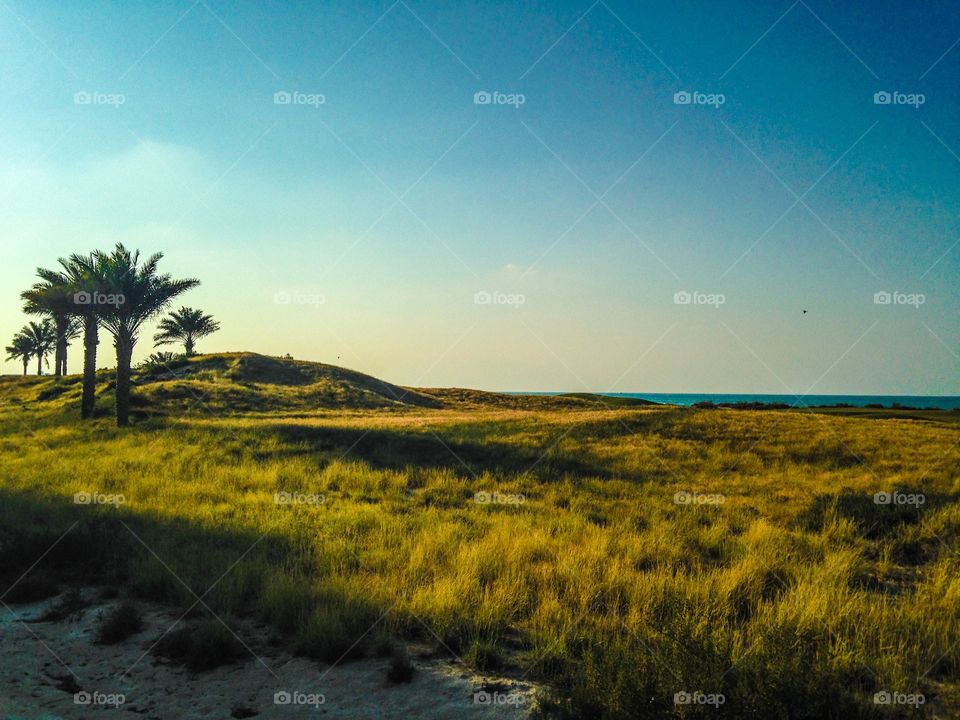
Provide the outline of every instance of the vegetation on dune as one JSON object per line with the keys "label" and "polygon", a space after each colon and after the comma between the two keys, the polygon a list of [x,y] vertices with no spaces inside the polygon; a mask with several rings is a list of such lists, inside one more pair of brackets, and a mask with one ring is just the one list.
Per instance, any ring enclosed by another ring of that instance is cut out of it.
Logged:
{"label": "vegetation on dune", "polygon": [[[66,376],[68,346],[83,330],[84,340],[83,390],[80,400],[80,415],[84,420],[92,416],[96,403],[95,395],[97,348],[100,328],[107,330],[113,338],[117,363],[115,382],[115,409],[117,425],[129,425],[130,407],[130,383],[132,355],[142,325],[160,314],[173,299],[199,284],[195,279],[176,280],[157,271],[163,253],[157,253],[141,262],[139,250],[129,250],[119,242],[111,253],[96,250],[88,255],[75,254],[58,260],[61,270],[36,269],[39,281],[21,294],[25,312],[46,317],[41,324],[31,322],[21,330],[7,349],[8,359],[23,360],[25,375],[29,356],[36,356],[38,365],[37,375],[41,375],[44,360],[51,349],[55,350],[55,377]],[[193,355],[195,341],[218,330],[220,325],[203,311],[183,307],[162,320],[155,341],[159,344],[184,341],[186,356]]]}
{"label": "vegetation on dune", "polygon": [[[78,585],[97,583],[124,588],[128,596],[99,622],[97,643],[122,643],[143,629],[138,597],[183,606],[185,624],[152,641],[154,654],[199,671],[242,659],[247,650],[223,620],[251,615],[271,624],[299,652],[331,664],[373,653],[390,659],[386,681],[408,683],[415,677],[403,640],[418,640],[480,673],[501,672],[542,679],[551,689],[539,712],[558,718],[733,717],[889,717],[960,711],[960,413],[899,408],[681,408],[584,393],[538,396],[400,387],[345,368],[247,353],[196,354],[196,342],[220,327],[204,311],[183,307],[160,320],[154,344],[183,343],[183,354],[156,352],[134,369],[131,355],[144,327],[199,281],[159,273],[160,253],[146,259],[119,243],[113,251],[69,256],[22,295],[24,310],[43,319],[29,322],[5,350],[26,372],[36,359],[38,376],[53,351],[55,378],[0,377],[0,584],[4,603],[32,602],[71,588],[51,609],[49,619],[72,618],[86,606]],[[67,377],[67,348],[83,329],[84,375]],[[100,330],[114,339],[116,369],[95,370]],[[118,428],[102,419],[112,404]]]}
{"label": "vegetation on dune", "polygon": [[29,363],[34,356],[35,352],[33,343],[28,335],[21,331],[21,332],[15,335],[10,345],[5,348],[8,360],[17,360],[23,363],[23,375],[27,376]]}
{"label": "vegetation on dune", "polygon": [[[75,389],[40,401],[53,380],[4,378],[8,402],[0,412],[0,577],[9,585],[78,519],[79,523],[36,569],[61,582],[111,582],[138,596],[189,606],[212,585],[203,601],[222,618],[251,614],[268,622],[303,653],[330,663],[376,652],[381,634],[433,643],[438,652],[476,668],[540,678],[555,690],[543,713],[573,718],[746,717],[916,717],[916,707],[881,700],[924,694],[923,711],[948,716],[960,711],[960,425],[941,414],[928,421],[822,415],[809,412],[598,406],[587,399],[512,399],[476,393],[457,403],[452,395],[421,391],[443,408],[389,403],[370,382],[354,386],[336,369],[239,353],[182,359],[176,367],[137,374],[138,394],[153,412],[130,429],[72,421]],[[197,668],[235,659],[238,652],[218,621],[202,621],[211,651],[203,651],[188,630],[161,644],[163,655]],[[307,393],[316,383],[330,383],[329,404],[290,405],[287,393]],[[236,412],[231,392],[251,392],[259,407],[288,408],[270,414]],[[181,398],[196,392],[211,402],[183,414]],[[98,403],[110,402],[110,373],[101,373]],[[395,657],[389,679],[408,679],[403,656]],[[698,701],[723,696],[720,706]]]}
{"label": "vegetation on dune", "polygon": [[198,339],[205,337],[219,330],[219,323],[215,321],[211,315],[206,314],[201,310],[181,307],[178,311],[174,311],[160,321],[157,332],[154,337],[155,346],[174,343],[183,343],[185,356],[190,357],[195,354],[195,344]]}
{"label": "vegetation on dune", "polygon": [[49,365],[48,355],[55,346],[57,341],[53,323],[49,318],[39,322],[31,321],[20,330],[14,337],[11,345],[6,348],[8,359],[18,359],[23,362],[24,374],[26,376],[29,362],[33,358],[37,359],[37,376],[42,375],[42,369],[45,362]]}
{"label": "vegetation on dune", "polygon": [[114,303],[105,305],[99,320],[113,338],[117,366],[115,395],[116,401],[116,420],[118,425],[123,426],[129,423],[130,404],[129,399],[132,356],[142,325],[158,314],[175,298],[199,284],[196,279],[174,280],[168,275],[159,275],[158,266],[163,255],[159,252],[140,262],[139,251],[131,251],[119,243],[111,254],[96,252],[104,284],[118,300]]}
{"label": "vegetation on dune", "polygon": [[63,274],[38,267],[37,274],[42,280],[20,295],[24,301],[24,312],[45,317],[50,322],[55,352],[54,374],[58,377],[66,373],[66,356],[72,306],[72,299],[64,290],[67,280]]}

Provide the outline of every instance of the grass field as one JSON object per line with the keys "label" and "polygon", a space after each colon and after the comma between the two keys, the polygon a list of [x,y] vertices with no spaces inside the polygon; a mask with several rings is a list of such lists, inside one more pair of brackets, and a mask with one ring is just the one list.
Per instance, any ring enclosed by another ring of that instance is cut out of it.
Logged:
{"label": "grass field", "polygon": [[[956,413],[834,412],[710,410],[600,402],[591,397],[527,398],[451,390],[408,390],[327,366],[229,354],[199,357],[177,369],[142,374],[135,388],[137,423],[119,430],[109,417],[110,373],[101,373],[101,418],[81,424],[76,413],[80,385],[73,379],[3,377],[0,385],[0,584],[5,588],[43,557],[18,586],[20,593],[46,581],[114,585],[134,597],[148,597],[224,617],[260,616],[305,654],[326,662],[345,662],[392,638],[417,639],[471,667],[540,679],[553,690],[539,711],[548,716],[576,718],[714,717],[817,718],[960,716],[960,419]],[[891,503],[876,502],[876,493],[891,493]]]}

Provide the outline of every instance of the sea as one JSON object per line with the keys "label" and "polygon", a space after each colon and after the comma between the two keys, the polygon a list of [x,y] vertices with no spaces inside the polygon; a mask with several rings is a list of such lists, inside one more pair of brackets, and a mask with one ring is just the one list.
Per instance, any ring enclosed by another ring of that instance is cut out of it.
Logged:
{"label": "sea", "polygon": [[[926,409],[933,409],[937,408],[947,410],[960,409],[960,396],[917,396],[895,395],[810,395],[800,396],[776,394],[731,394],[709,393],[644,393],[597,393],[605,396],[644,399],[659,403],[689,406],[700,402],[725,403],[749,403],[784,404],[794,407],[802,407],[847,405],[852,407],[881,406],[888,408],[896,406]],[[526,394],[547,395],[558,395],[566,393],[554,392],[537,392]]]}

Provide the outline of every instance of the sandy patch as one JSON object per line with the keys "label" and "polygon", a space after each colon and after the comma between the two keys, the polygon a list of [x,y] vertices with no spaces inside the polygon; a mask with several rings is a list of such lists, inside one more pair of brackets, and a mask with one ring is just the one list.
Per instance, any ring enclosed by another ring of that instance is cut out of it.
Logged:
{"label": "sandy patch", "polygon": [[[410,684],[393,685],[386,682],[387,659],[369,659],[331,666],[291,655],[287,649],[270,645],[266,628],[249,623],[232,627],[259,659],[250,654],[239,662],[197,674],[147,652],[157,638],[174,623],[179,614],[161,606],[143,603],[144,630],[118,645],[104,646],[93,644],[99,613],[108,611],[116,601],[94,601],[80,616],[57,622],[37,621],[56,599],[34,603],[0,608],[0,718],[40,720],[115,717],[124,711],[148,720],[220,720],[235,717],[273,718],[295,720],[303,718],[409,719],[456,718],[529,718],[537,688],[531,683],[477,675],[454,663],[425,656],[426,648],[409,648],[416,673]],[[85,597],[95,598],[94,590],[84,591]]]}

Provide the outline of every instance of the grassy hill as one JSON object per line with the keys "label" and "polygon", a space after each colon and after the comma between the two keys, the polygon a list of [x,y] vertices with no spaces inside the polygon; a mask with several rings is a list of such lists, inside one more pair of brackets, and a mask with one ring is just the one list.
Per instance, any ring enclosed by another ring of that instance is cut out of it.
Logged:
{"label": "grassy hill", "polygon": [[[303,410],[360,409],[394,410],[413,407],[427,408],[566,409],[589,409],[647,405],[649,401],[612,398],[584,393],[559,396],[519,395],[452,388],[412,388],[399,386],[353,370],[322,363],[266,356],[248,352],[204,354],[156,366],[140,366],[133,376],[135,414],[142,418],[151,414],[213,411],[223,413],[269,412]],[[0,390],[9,389],[8,399],[24,402],[59,400],[64,406],[80,400],[80,376],[72,375],[58,381],[50,377],[0,377]],[[107,413],[112,400],[113,370],[98,371],[98,407]]]}
{"label": "grassy hill", "polygon": [[[137,423],[118,429],[110,420],[111,373],[100,373],[100,417],[79,422],[77,379],[3,377],[0,383],[0,586],[26,575],[28,595],[71,584],[104,584],[133,599],[160,600],[186,611],[204,591],[204,603],[221,618],[252,617],[269,625],[280,641],[325,664],[347,661],[389,643],[416,640],[456,663],[540,680],[555,689],[542,711],[561,718],[764,717],[956,717],[960,710],[960,426],[950,421],[771,410],[717,410],[601,401],[593,397],[516,396],[467,390],[405,389],[343,368],[236,352],[198,357],[173,367],[136,374]],[[878,693],[925,696],[923,708],[874,702]],[[726,698],[722,706],[676,704],[675,697],[698,692]],[[123,504],[76,503],[76,493],[124,498]],[[906,501],[877,502],[878,492]]]}

